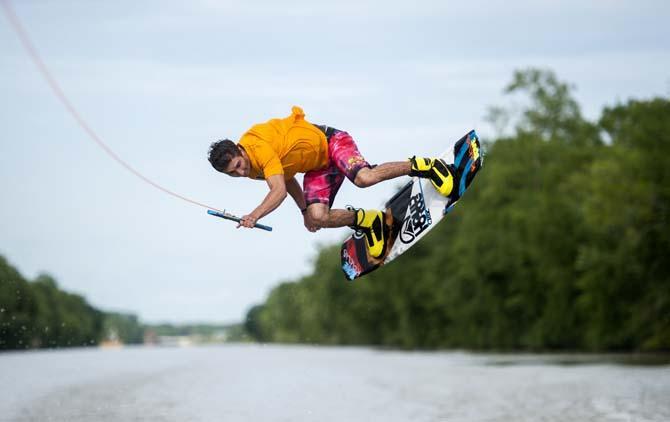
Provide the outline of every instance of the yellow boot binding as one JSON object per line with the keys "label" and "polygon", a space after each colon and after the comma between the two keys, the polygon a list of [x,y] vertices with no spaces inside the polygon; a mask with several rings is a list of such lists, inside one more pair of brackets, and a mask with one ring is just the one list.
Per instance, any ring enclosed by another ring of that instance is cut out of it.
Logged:
{"label": "yellow boot binding", "polygon": [[419,158],[415,156],[409,159],[411,163],[411,169],[410,176],[416,176],[429,179],[437,191],[443,196],[451,198],[453,203],[457,198],[458,192],[454,187],[458,185],[455,180],[457,175],[456,170],[453,165],[447,165],[442,159],[424,158]]}
{"label": "yellow boot binding", "polygon": [[377,258],[382,257],[385,251],[386,241],[385,237],[384,214],[381,210],[365,210],[358,208],[350,208],[355,214],[355,221],[351,228],[365,235],[366,243],[369,253],[372,257]]}

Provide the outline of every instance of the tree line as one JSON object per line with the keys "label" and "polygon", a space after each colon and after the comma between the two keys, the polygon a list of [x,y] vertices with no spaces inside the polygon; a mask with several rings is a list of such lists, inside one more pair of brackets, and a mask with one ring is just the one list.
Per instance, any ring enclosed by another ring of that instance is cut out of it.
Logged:
{"label": "tree line", "polygon": [[87,303],[83,297],[60,290],[52,277],[45,274],[40,275],[33,281],[26,280],[4,257],[0,256],[0,350],[57,347],[68,347],[97,345],[104,335],[103,327],[106,314]]}
{"label": "tree line", "polygon": [[41,274],[34,280],[27,280],[2,256],[0,256],[0,351],[29,349],[96,346],[108,342],[112,344],[140,344],[145,342],[145,334],[149,334],[148,339],[151,343],[159,340],[161,336],[191,336],[201,342],[248,341],[248,337],[241,324],[192,324],[186,325],[164,324],[144,324],[135,314],[103,311],[89,304],[84,297],[60,289],[55,278],[46,274]]}
{"label": "tree line", "polygon": [[[244,327],[258,341],[297,343],[362,344],[415,349],[453,348],[511,350],[652,351],[670,350],[670,125],[670,101],[666,98],[628,101],[604,108],[596,122],[584,119],[570,85],[558,79],[552,71],[533,69],[516,72],[506,91],[528,100],[519,113],[504,107],[491,108],[489,118],[501,133],[485,143],[486,157],[482,171],[452,213],[413,248],[391,264],[354,282],[345,282],[339,264],[339,244],[318,250],[312,272],[301,279],[285,281],[272,290],[265,302],[249,309]],[[509,121],[516,122],[510,134],[502,130]]]}

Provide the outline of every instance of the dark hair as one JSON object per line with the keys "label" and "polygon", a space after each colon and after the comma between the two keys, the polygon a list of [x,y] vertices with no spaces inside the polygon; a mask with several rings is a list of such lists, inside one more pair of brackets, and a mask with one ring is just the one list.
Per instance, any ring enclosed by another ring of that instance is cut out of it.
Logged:
{"label": "dark hair", "polygon": [[239,148],[235,143],[228,139],[222,139],[211,144],[208,153],[208,160],[215,169],[220,172],[225,173],[228,166],[233,158],[241,155]]}

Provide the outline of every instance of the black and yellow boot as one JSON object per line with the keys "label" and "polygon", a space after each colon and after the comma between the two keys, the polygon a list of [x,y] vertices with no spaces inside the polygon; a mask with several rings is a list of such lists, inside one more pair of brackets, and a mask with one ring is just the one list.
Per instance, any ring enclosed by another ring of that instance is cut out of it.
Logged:
{"label": "black and yellow boot", "polygon": [[384,213],[379,210],[365,210],[358,208],[348,207],[349,210],[354,211],[355,215],[354,224],[350,227],[365,236],[366,242],[370,255],[375,258],[381,258],[385,252],[386,240],[384,217]]}
{"label": "black and yellow boot", "polygon": [[409,159],[411,163],[411,169],[410,176],[416,176],[430,179],[433,185],[439,193],[446,197],[450,198],[452,202],[458,199],[458,174],[456,168],[452,165],[447,165],[442,159],[424,158],[418,158],[415,156]]}

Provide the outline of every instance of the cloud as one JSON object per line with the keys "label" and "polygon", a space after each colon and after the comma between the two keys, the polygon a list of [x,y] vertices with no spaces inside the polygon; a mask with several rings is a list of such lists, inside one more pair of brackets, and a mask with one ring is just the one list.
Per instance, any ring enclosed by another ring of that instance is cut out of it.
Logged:
{"label": "cloud", "polygon": [[[381,89],[369,75],[362,75],[351,72],[334,72],[324,70],[323,73],[303,72],[291,66],[278,66],[271,72],[256,66],[232,65],[224,63],[218,66],[178,65],[148,60],[135,60],[119,59],[113,60],[80,59],[72,61],[55,60],[48,64],[67,92],[91,95],[111,95],[120,94],[157,97],[168,99],[253,98],[261,100],[265,99],[298,97],[310,99],[325,98],[335,99],[365,96]],[[16,69],[25,68],[22,62]]]}

